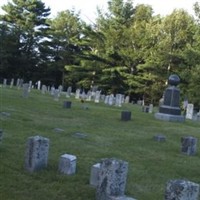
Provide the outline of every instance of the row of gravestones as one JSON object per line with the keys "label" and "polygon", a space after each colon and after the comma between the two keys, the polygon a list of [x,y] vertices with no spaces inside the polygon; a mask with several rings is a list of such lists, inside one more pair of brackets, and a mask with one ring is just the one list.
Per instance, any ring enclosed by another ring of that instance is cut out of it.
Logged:
{"label": "row of gravestones", "polygon": [[[125,194],[125,190],[126,182],[128,171],[128,162],[112,158],[107,158],[100,160],[102,161],[96,164],[91,167],[90,180],[90,185],[96,188],[96,200],[134,200],[134,198],[128,197]],[[48,159],[49,143],[49,139],[39,136],[28,137],[27,143],[25,161],[25,169],[30,172],[34,172],[42,169],[47,166]],[[199,196],[200,188],[199,184],[190,181],[184,180],[170,180],[167,184],[165,192],[165,200],[197,200]],[[76,161],[77,159],[75,155],[67,154],[63,154],[60,158],[58,168],[59,172],[66,175],[71,175],[76,173]]]}

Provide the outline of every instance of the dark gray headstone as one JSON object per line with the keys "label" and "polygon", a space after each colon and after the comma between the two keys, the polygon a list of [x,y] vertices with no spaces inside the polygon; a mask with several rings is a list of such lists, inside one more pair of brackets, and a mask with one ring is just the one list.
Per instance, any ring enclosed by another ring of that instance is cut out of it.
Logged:
{"label": "dark gray headstone", "polygon": [[128,170],[128,163],[124,161],[111,158],[112,159],[104,159],[102,160],[99,174],[99,183],[97,187],[96,194],[96,200],[107,200],[114,196],[118,197],[119,196],[123,196],[125,191],[126,182]]}
{"label": "dark gray headstone", "polygon": [[2,141],[3,137],[3,131],[4,130],[0,129],[0,143]]}
{"label": "dark gray headstone", "polygon": [[131,120],[131,111],[122,111],[121,114],[121,120],[123,121],[127,121]]}
{"label": "dark gray headstone", "polygon": [[165,142],[166,140],[166,136],[162,135],[156,135],[152,138],[156,141],[161,142]]}
{"label": "dark gray headstone", "polygon": [[181,144],[182,144],[181,148],[181,152],[185,154],[190,156],[191,155],[195,155],[197,150],[197,138],[196,138],[189,136],[187,137],[182,137],[181,140]]}
{"label": "dark gray headstone", "polygon": [[181,110],[179,104],[180,92],[179,88],[175,87],[179,84],[180,80],[180,79],[176,74],[172,75],[168,78],[168,83],[169,85],[167,89],[165,90],[164,95],[163,103],[159,108],[159,112],[155,114],[155,118],[158,119],[166,121],[170,121],[183,122],[185,119],[185,117],[181,115]]}
{"label": "dark gray headstone", "polygon": [[199,200],[199,184],[194,183],[189,181],[183,180],[170,180],[167,184],[165,192],[165,200]]}
{"label": "dark gray headstone", "polygon": [[72,102],[70,101],[64,101],[63,106],[65,108],[71,108],[71,106]]}

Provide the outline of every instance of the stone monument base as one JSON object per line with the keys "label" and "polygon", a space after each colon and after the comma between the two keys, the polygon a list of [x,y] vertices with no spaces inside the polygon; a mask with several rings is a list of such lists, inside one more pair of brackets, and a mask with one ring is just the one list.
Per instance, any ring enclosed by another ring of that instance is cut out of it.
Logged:
{"label": "stone monument base", "polygon": [[181,115],[174,115],[162,113],[155,113],[155,115],[154,115],[156,119],[157,119],[165,121],[176,122],[184,122],[185,121],[185,117]]}

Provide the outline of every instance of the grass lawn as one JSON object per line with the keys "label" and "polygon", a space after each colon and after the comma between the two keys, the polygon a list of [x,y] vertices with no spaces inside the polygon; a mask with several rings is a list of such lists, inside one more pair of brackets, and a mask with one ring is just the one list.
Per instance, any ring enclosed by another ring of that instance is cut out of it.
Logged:
{"label": "grass lawn", "polygon": [[[0,144],[0,200],[95,200],[95,189],[89,185],[90,170],[92,165],[98,162],[103,158],[115,158],[127,161],[129,163],[129,167],[126,191],[126,195],[141,200],[160,200],[164,198],[164,193],[166,182],[171,179],[187,179],[196,183],[200,183],[200,158],[199,145],[195,156],[187,156],[181,153],[181,137],[186,136],[193,136],[199,139],[200,135],[200,122],[196,122],[188,120],[183,123],[179,123],[160,121],[155,119],[153,114],[141,112],[141,106],[130,104],[125,104],[121,107],[109,106],[103,103],[97,104],[93,102],[85,102],[90,109],[82,109],[83,104],[74,97],[70,98],[72,105],[71,109],[63,109],[63,101],[67,99],[63,95],[59,101],[54,101],[52,96],[48,94],[44,95],[38,90],[32,90],[28,98],[22,98],[22,91],[15,88],[4,88],[0,87],[0,127],[4,132],[4,136],[3,140]],[[50,147],[49,152],[48,167],[41,171],[34,173],[29,173],[24,170],[24,163],[25,149],[27,137],[39,135],[50,139]],[[58,162],[61,155],[66,153],[72,154],[77,156],[77,170],[75,175],[69,176],[62,175],[58,173]],[[120,120],[122,110],[129,110],[132,114],[132,120],[124,122]],[[152,139],[156,134],[162,134],[166,136],[166,142],[157,142]],[[75,137],[75,133],[82,133],[88,135],[83,138]],[[65,130],[59,133],[54,131],[55,127]],[[10,116],[3,115],[2,112],[10,113]]]}

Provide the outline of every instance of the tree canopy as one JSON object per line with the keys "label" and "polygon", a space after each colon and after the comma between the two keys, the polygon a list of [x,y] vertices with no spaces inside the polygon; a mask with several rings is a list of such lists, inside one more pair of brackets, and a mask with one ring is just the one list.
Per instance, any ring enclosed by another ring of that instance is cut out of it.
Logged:
{"label": "tree canopy", "polygon": [[149,5],[140,4],[136,5],[130,0],[108,0],[108,11],[97,9],[98,16],[94,24],[88,24],[80,19],[80,13],[73,10],[60,11],[54,18],[50,18],[50,11],[41,0],[12,0],[1,8],[6,12],[0,18],[0,70],[1,78],[22,78],[35,81],[40,80],[46,84],[79,87],[88,90],[96,84],[100,89],[106,93],[123,93],[135,98],[145,98],[145,102],[158,102],[166,85],[166,80],[170,74],[175,73],[179,75],[181,79],[181,86],[182,98],[186,96],[197,106],[200,106],[199,96],[197,91],[200,83],[199,69],[200,63],[200,7],[198,3],[194,4],[195,17],[184,10],[180,9],[176,9],[170,14],[164,17],[154,14],[153,8]]}

